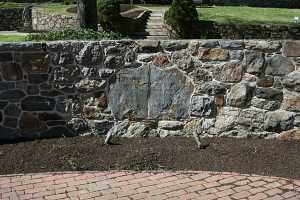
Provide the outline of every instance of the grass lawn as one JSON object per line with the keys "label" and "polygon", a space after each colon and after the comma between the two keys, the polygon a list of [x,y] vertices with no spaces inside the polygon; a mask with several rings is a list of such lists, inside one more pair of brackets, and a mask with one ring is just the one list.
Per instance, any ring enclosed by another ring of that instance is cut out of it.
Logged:
{"label": "grass lawn", "polygon": [[21,3],[7,2],[0,2],[0,9],[15,8],[21,8],[25,6],[26,5],[25,3]]}
{"label": "grass lawn", "polygon": [[55,13],[60,14],[68,15],[72,14],[67,10],[69,9],[71,9],[77,6],[75,5],[65,5],[62,3],[41,3],[43,4],[38,4],[37,6],[44,9],[49,12],[51,13]]}
{"label": "grass lawn", "polygon": [[25,41],[25,36],[13,35],[0,35],[0,42],[21,42]]}
{"label": "grass lawn", "polygon": [[214,21],[220,23],[228,23],[251,24],[295,24],[292,19],[296,16],[300,17],[300,9],[295,9],[273,8],[264,8],[244,7],[222,6],[214,6],[216,7],[197,8],[200,15],[200,20],[209,20]]}

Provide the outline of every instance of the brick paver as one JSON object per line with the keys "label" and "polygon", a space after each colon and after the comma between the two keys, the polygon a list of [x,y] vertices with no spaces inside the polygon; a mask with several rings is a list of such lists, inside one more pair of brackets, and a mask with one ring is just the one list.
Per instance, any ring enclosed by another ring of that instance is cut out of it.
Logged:
{"label": "brick paver", "polygon": [[198,200],[202,199],[209,200],[236,200],[240,199],[255,200],[260,200],[267,199],[274,200],[278,199],[291,200],[300,200],[300,181],[276,177],[271,177],[233,173],[199,172],[186,171],[182,172],[153,172],[118,171],[102,172],[70,172],[54,173],[32,174],[16,175],[0,176],[0,200],[24,200],[39,199],[43,200],[76,199],[98,199],[102,200],[117,199],[123,200],[170,199],[180,199],[184,200],[193,199]]}

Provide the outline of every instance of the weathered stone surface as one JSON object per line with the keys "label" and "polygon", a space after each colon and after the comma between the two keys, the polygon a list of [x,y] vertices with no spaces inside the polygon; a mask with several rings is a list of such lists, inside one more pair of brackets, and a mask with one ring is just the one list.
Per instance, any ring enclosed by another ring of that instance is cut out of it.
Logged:
{"label": "weathered stone surface", "polygon": [[40,92],[41,96],[48,97],[54,97],[62,95],[63,95],[65,94],[60,91],[56,90],[50,90],[48,91],[42,91]]}
{"label": "weathered stone surface", "polygon": [[152,62],[155,66],[162,68],[164,68],[170,66],[170,59],[168,54],[164,53],[160,53],[158,54],[154,57],[154,58]]}
{"label": "weathered stone surface", "polygon": [[104,66],[109,69],[120,69],[124,68],[125,64],[125,61],[123,56],[119,56],[111,55],[113,56],[108,56],[106,57],[104,62]]}
{"label": "weathered stone surface", "polygon": [[237,124],[240,112],[240,110],[239,108],[229,107],[225,107],[221,109],[218,116],[216,118],[215,127],[218,131],[219,132],[223,132],[231,129],[235,127]]}
{"label": "weathered stone surface", "polygon": [[251,105],[257,108],[263,109],[271,111],[273,111],[280,108],[281,103],[280,101],[263,99],[261,98],[254,97],[251,101]]}
{"label": "weathered stone surface", "polygon": [[63,120],[63,117],[57,113],[54,113],[50,112],[52,113],[45,112],[41,112],[43,113],[39,113],[38,116],[39,120],[44,121],[50,121],[59,120]]}
{"label": "weathered stone surface", "polygon": [[212,81],[213,79],[213,78],[212,74],[208,71],[204,69],[200,68],[196,68],[196,69],[192,71],[189,75],[190,76],[193,78],[194,82],[202,82],[206,83]]}
{"label": "weathered stone surface", "polygon": [[158,128],[157,133],[159,136],[159,137],[163,138],[167,137],[182,136],[184,135],[184,132],[180,130],[167,130],[159,129]]}
{"label": "weathered stone surface", "polygon": [[249,41],[245,41],[245,47],[246,49],[250,49],[257,50],[265,52],[279,52],[282,46],[280,41],[262,40],[247,40]]}
{"label": "weathered stone surface", "polygon": [[272,76],[265,76],[263,77],[259,77],[256,82],[257,86],[260,87],[272,87],[274,82],[274,77]]}
{"label": "weathered stone surface", "polygon": [[76,84],[76,88],[80,90],[82,92],[90,92],[94,91],[95,93],[95,91],[104,90],[104,89],[106,85],[106,81],[102,80],[96,80],[84,79],[82,80]]}
{"label": "weathered stone surface", "polygon": [[283,54],[288,57],[300,57],[300,42],[298,41],[292,40],[294,41],[285,41],[283,44]]}
{"label": "weathered stone surface", "polygon": [[185,123],[184,129],[183,130],[185,135],[188,136],[193,136],[194,134],[199,135],[203,134],[202,123],[203,125],[203,120],[198,118],[194,118],[196,119],[192,119]]}
{"label": "weathered stone surface", "polygon": [[247,108],[249,109],[245,109],[241,110],[238,121],[239,124],[247,127],[251,130],[256,130],[254,129],[263,130],[265,118],[265,115],[266,111],[261,109],[255,108]]}
{"label": "weathered stone surface", "polygon": [[252,98],[252,92],[253,88],[251,88],[248,84],[242,83],[237,83],[239,84],[235,84],[231,89],[228,95],[227,102],[229,106],[238,107],[244,107],[249,106],[251,98]]}
{"label": "weathered stone surface", "polygon": [[243,49],[244,47],[244,42],[241,40],[221,40],[220,43],[221,48],[228,49]]}
{"label": "weathered stone surface", "polygon": [[103,59],[103,55],[104,53],[100,43],[96,42],[93,42],[89,43],[84,46],[76,57],[77,63],[84,65],[100,65]]}
{"label": "weathered stone surface", "polygon": [[88,131],[89,129],[89,127],[87,121],[81,118],[72,118],[67,124],[69,129],[73,131],[75,133],[79,135],[80,134],[82,134]]}
{"label": "weathered stone surface", "polygon": [[191,72],[195,67],[195,63],[194,60],[188,51],[184,50],[180,50],[182,51],[177,51],[173,52],[171,56],[171,60],[174,65],[175,63],[177,67],[178,65],[178,68],[187,72]]}
{"label": "weathered stone surface", "polygon": [[21,103],[21,106],[24,111],[50,111],[54,109],[55,105],[55,100],[51,98],[42,97],[38,96],[28,96],[30,97],[26,97]]}
{"label": "weathered stone surface", "polygon": [[72,84],[72,85],[80,80],[81,80],[81,71],[79,67],[80,66],[69,65],[65,65],[54,69],[52,76],[52,81],[59,86],[55,86],[62,89],[68,86],[68,84]]}
{"label": "weathered stone surface", "polygon": [[29,73],[48,73],[48,71],[49,57],[47,53],[24,53],[22,56],[22,67]]}
{"label": "weathered stone surface", "polygon": [[294,71],[283,78],[282,82],[285,88],[286,88],[293,91],[300,92],[300,71]]}
{"label": "weathered stone surface", "polygon": [[263,73],[265,64],[265,57],[264,53],[255,51],[249,51],[245,53],[245,64],[247,69],[247,73],[254,74],[259,74]]}
{"label": "weathered stone surface", "polygon": [[13,82],[0,82],[0,91],[6,90],[4,91],[9,90],[16,88],[15,87],[15,83]]}
{"label": "weathered stone surface", "polygon": [[129,112],[135,117],[140,118],[165,118],[165,117],[174,119],[187,117],[188,113],[188,105],[193,89],[192,83],[177,69],[173,68],[166,70],[161,70],[156,67],[151,67],[145,66],[134,70],[130,69],[122,70],[117,74],[116,83],[111,86],[109,97],[109,105],[115,115],[119,118],[121,118]]}
{"label": "weathered stone surface", "polygon": [[48,74],[29,74],[28,79],[30,84],[40,84],[48,81]]}
{"label": "weathered stone surface", "polygon": [[92,120],[90,123],[91,127],[95,129],[97,134],[101,135],[105,134],[113,127],[114,123],[115,122],[111,121],[105,119],[103,120]]}
{"label": "weathered stone surface", "polygon": [[294,71],[295,69],[295,67],[291,60],[289,58],[281,56],[282,55],[275,55],[270,59],[267,67],[265,73],[268,75],[279,76],[283,76],[288,74]]}
{"label": "weathered stone surface", "polygon": [[281,108],[288,111],[300,112],[300,93],[288,91],[289,90],[284,90],[284,96]]}
{"label": "weathered stone surface", "polygon": [[219,42],[220,41],[216,40],[210,39],[212,40],[204,40],[200,41],[200,46],[206,48],[214,48],[219,47]]}
{"label": "weathered stone surface", "polygon": [[279,90],[283,89],[282,78],[282,77],[275,76],[274,79],[273,87],[277,89],[281,89]]}
{"label": "weathered stone surface", "polygon": [[166,41],[161,41],[160,45],[164,50],[169,51],[177,51],[182,49],[186,49],[188,46],[188,42],[186,41],[170,41],[164,40]]}
{"label": "weathered stone surface", "polygon": [[197,88],[197,92],[204,94],[207,94],[211,96],[218,95],[222,95],[226,94],[227,89],[225,84],[221,83],[222,82],[212,81],[208,81],[210,82],[205,82],[200,84]]}
{"label": "weathered stone surface", "polygon": [[284,111],[275,111],[273,112],[268,112],[266,115],[264,126],[265,130],[267,131],[280,132],[288,130],[293,128],[294,126],[294,114],[290,112]]}
{"label": "weathered stone surface", "polygon": [[1,109],[5,108],[8,104],[8,102],[6,101],[0,101],[0,109]]}
{"label": "weathered stone surface", "polygon": [[10,53],[0,53],[0,62],[11,62],[12,60],[12,54]]}
{"label": "weathered stone surface", "polygon": [[18,136],[17,135],[17,131],[14,129],[1,126],[0,127],[0,140],[1,142],[10,141],[16,140]]}
{"label": "weathered stone surface", "polygon": [[230,53],[230,59],[233,60],[242,61],[244,58],[244,51],[242,50],[231,50]]}
{"label": "weathered stone surface", "polygon": [[136,42],[139,47],[139,52],[142,53],[149,53],[158,52],[160,47],[160,45],[159,47],[160,42],[156,40],[140,40]]}
{"label": "weathered stone surface", "polygon": [[72,53],[66,52],[62,52],[59,57],[58,65],[59,63],[59,65],[72,64],[74,63],[74,55]]}
{"label": "weathered stone surface", "polygon": [[30,112],[23,112],[20,119],[20,124],[19,126],[22,131],[40,131],[48,129],[45,123],[40,121],[37,116]]}
{"label": "weathered stone surface", "polygon": [[158,124],[158,128],[166,130],[179,130],[183,128],[184,124],[183,122],[177,121],[159,121]]}
{"label": "weathered stone surface", "polygon": [[38,85],[28,85],[27,90],[26,91],[28,95],[35,95],[39,94],[39,89]]}
{"label": "weathered stone surface", "polygon": [[23,73],[19,65],[15,63],[3,63],[1,66],[2,75],[5,80],[8,81],[15,81],[22,80],[23,78]]}
{"label": "weathered stone surface", "polygon": [[206,116],[206,117],[213,116],[214,116],[216,111],[216,107],[214,103],[214,99],[208,96],[193,96],[191,100],[191,104],[190,108],[191,116],[201,117]]}
{"label": "weathered stone surface", "polygon": [[120,122],[115,123],[113,127],[111,128],[107,134],[111,134],[113,136],[121,136],[127,133],[127,130],[130,125],[129,120],[125,119],[127,120],[124,120]]}
{"label": "weathered stone surface", "polygon": [[137,57],[137,61],[140,62],[146,62],[144,63],[150,62],[156,57],[157,53],[148,54],[146,53],[144,54],[139,54]]}
{"label": "weathered stone surface", "polygon": [[130,125],[127,130],[126,134],[122,135],[124,137],[145,137],[147,136],[149,132],[149,128],[144,124],[141,122],[137,122],[130,124]]}
{"label": "weathered stone surface", "polygon": [[216,80],[227,83],[233,83],[240,82],[242,78],[244,73],[244,69],[243,65],[239,62],[230,62],[226,63],[217,67],[214,71],[214,76]]}
{"label": "weathered stone surface", "polygon": [[224,61],[229,59],[229,51],[224,49],[218,48],[206,49],[200,48],[198,52],[198,58],[201,60],[205,60],[220,61]]}
{"label": "weathered stone surface", "polygon": [[21,111],[18,105],[14,104],[9,104],[4,110],[4,114],[7,116],[18,117],[20,115]]}
{"label": "weathered stone surface", "polygon": [[24,97],[25,95],[25,93],[23,91],[19,90],[9,90],[2,92],[0,95],[0,99],[3,100],[8,100],[15,101],[20,99]]}
{"label": "weathered stone surface", "polygon": [[281,133],[280,134],[277,138],[281,140],[300,140],[300,129],[298,128],[299,129],[294,129],[287,131],[285,131]]}
{"label": "weathered stone surface", "polygon": [[18,124],[18,119],[17,118],[9,117],[5,117],[3,124],[5,126],[11,128],[17,128]]}
{"label": "weathered stone surface", "polygon": [[282,101],[283,97],[283,92],[280,90],[272,88],[269,88],[257,87],[255,91],[255,95],[259,98],[268,99],[273,100]]}

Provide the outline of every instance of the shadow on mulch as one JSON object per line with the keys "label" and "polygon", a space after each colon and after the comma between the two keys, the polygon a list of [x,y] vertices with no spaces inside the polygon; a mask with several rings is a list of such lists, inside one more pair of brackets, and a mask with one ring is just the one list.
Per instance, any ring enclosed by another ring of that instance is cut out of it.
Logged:
{"label": "shadow on mulch", "polygon": [[115,169],[132,170],[193,170],[237,172],[242,173],[284,177],[289,178],[300,179],[300,141],[287,141],[252,139],[242,139],[222,138],[206,139],[205,141],[210,143],[209,147],[205,149],[197,149],[194,140],[190,138],[172,137],[163,139],[157,138],[139,138],[127,139],[123,138],[116,141],[119,145],[115,145],[103,146],[103,139],[95,136],[66,138],[43,140],[10,144],[0,145],[0,174],[27,173],[80,170],[111,170]]}

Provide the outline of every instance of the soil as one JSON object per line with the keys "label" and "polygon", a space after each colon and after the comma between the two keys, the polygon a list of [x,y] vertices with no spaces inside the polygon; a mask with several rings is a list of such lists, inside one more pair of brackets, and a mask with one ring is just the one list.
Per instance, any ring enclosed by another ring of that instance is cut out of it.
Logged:
{"label": "soil", "polygon": [[114,145],[103,145],[103,138],[96,136],[86,136],[82,137],[52,139],[0,145],[0,174],[27,173],[79,170],[110,170],[114,169],[135,170],[188,170],[221,171],[276,176],[289,178],[300,179],[300,141],[286,141],[254,139],[244,139],[222,138],[206,139],[205,142],[211,144],[205,149],[197,149],[195,142],[192,138],[171,137],[162,139],[158,138],[136,138],[128,139],[124,138],[116,140]]}

